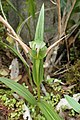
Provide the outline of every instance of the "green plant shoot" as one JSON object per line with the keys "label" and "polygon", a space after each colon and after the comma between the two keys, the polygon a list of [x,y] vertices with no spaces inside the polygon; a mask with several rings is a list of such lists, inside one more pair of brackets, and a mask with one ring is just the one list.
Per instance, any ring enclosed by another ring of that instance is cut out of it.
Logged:
{"label": "green plant shoot", "polygon": [[30,42],[30,45],[31,49],[32,49],[30,54],[31,54],[33,61],[33,79],[37,87],[38,95],[38,99],[40,99],[40,85],[43,79],[43,58],[45,57],[46,53],[46,49],[47,49],[45,45],[46,45],[44,41],[43,43],[44,28],[44,3],[41,9],[37,25],[36,30],[34,41]]}

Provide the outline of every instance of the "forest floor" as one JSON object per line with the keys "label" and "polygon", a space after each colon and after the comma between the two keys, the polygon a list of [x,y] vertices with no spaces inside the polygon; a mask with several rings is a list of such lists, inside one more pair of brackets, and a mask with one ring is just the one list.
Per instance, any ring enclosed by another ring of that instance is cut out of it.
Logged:
{"label": "forest floor", "polygon": [[[68,67],[67,68],[66,70],[64,66],[60,66],[59,70],[55,70],[53,66],[53,68],[54,72],[50,73],[51,77],[47,78],[47,80],[43,81],[43,86],[46,92],[45,93],[43,89],[41,93],[41,94],[45,96],[45,99],[50,100],[48,101],[52,104],[53,103],[55,107],[55,109],[61,99],[65,97],[63,96],[66,94],[72,96],[75,94],[76,94],[80,93],[80,60],[76,60],[73,65],[66,65],[68,64],[64,65]],[[7,87],[4,84],[0,83],[0,120],[8,120],[9,117],[9,115],[11,120],[22,120],[22,116],[21,109],[20,109],[14,105],[12,104],[17,104],[22,105],[23,103],[24,102],[20,103],[19,104],[19,100],[16,100],[18,102],[15,102],[15,100],[14,96],[12,95],[13,91],[12,91]],[[13,73],[11,73],[10,65],[12,64],[12,61],[17,57],[11,53],[9,49],[0,48],[0,76],[11,78]],[[31,93],[34,94],[34,91],[31,86],[29,80],[29,78],[24,66],[20,60],[18,59],[19,68],[20,69],[16,68],[18,70],[15,72],[19,72],[16,79],[13,79],[16,81],[20,83],[20,84],[25,83],[26,87],[27,85]],[[64,108],[63,110],[58,113],[65,119],[63,120],[80,120],[80,115],[77,113],[72,109],[69,110],[68,108],[66,109]],[[50,94],[46,97],[46,93]],[[16,115],[20,113],[20,116]],[[80,97],[79,100],[78,102],[80,102]],[[14,114],[10,114],[13,113],[15,113]],[[13,66],[16,67],[15,65]],[[17,111],[17,114],[15,114],[16,113]],[[54,73],[56,74],[53,74]],[[36,92],[36,89],[35,90]]]}

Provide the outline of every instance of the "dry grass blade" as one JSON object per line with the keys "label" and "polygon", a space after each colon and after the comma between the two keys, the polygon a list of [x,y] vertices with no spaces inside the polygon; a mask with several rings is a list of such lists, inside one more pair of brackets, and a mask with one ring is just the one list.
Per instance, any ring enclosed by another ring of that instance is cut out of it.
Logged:
{"label": "dry grass blade", "polygon": [[0,15],[0,22],[4,24],[3,25],[7,28],[8,34],[10,37],[11,37],[20,44],[25,52],[27,53],[31,50],[30,49],[27,45],[23,43],[15,32],[8,22]]}

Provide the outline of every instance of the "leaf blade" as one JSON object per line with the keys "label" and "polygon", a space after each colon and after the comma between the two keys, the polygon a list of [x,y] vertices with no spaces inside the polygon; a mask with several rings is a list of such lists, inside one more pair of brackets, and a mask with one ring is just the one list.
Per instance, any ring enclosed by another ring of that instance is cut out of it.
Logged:
{"label": "leaf blade", "polygon": [[1,41],[0,40],[0,45],[4,46],[5,47],[6,46],[7,47],[14,53],[18,56],[25,66],[27,70],[29,67],[29,66],[23,57],[18,53],[16,49],[5,43]]}
{"label": "leaf blade", "polygon": [[70,105],[76,112],[80,113],[80,104],[71,97],[67,95],[65,95],[66,100],[67,100]]}
{"label": "leaf blade", "polygon": [[40,12],[37,25],[36,29],[35,38],[34,40],[37,42],[39,42],[43,41],[43,37],[44,29],[44,4],[43,4]]}
{"label": "leaf blade", "polygon": [[44,101],[40,101],[39,103],[38,101],[38,105],[41,110],[45,116],[47,120],[62,120],[58,115],[48,103]]}
{"label": "leaf blade", "polygon": [[33,105],[37,104],[36,103],[36,101],[33,95],[24,87],[18,83],[17,83],[14,81],[4,77],[0,77],[0,81],[2,82],[10,88],[15,92],[16,92],[21,96],[27,100],[27,101]]}

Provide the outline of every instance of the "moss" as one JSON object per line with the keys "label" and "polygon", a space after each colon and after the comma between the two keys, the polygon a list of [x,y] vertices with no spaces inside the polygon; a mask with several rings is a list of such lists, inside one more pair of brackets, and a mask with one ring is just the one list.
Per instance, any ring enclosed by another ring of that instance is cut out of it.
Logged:
{"label": "moss", "polygon": [[75,65],[71,65],[69,68],[68,73],[67,71],[64,75],[65,80],[66,78],[66,82],[69,86],[70,85],[76,84],[77,90],[77,92],[80,88],[79,84],[78,84],[80,81],[80,60],[78,60],[73,64]]}
{"label": "moss", "polygon": [[22,106],[23,108],[24,101],[22,100],[17,100],[17,99],[13,97],[12,93],[14,92],[10,90],[9,90],[0,89],[0,101],[1,105],[7,107],[8,109],[8,114],[7,112],[8,120],[16,120],[20,119],[20,118],[22,115],[23,111]]}

